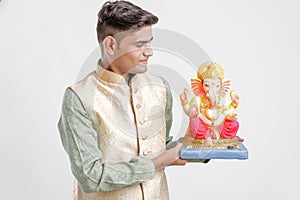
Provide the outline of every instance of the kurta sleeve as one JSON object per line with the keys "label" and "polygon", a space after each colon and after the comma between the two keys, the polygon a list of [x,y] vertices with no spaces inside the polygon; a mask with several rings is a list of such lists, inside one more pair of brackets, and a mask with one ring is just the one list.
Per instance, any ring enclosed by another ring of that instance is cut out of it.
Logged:
{"label": "kurta sleeve", "polygon": [[166,107],[165,111],[166,127],[166,148],[167,150],[173,148],[175,145],[176,147],[176,142],[172,142],[173,136],[170,136],[170,131],[172,124],[172,108],[173,100],[172,95],[169,84],[168,83],[165,79],[161,77],[162,80],[166,88]]}
{"label": "kurta sleeve", "polygon": [[128,162],[122,162],[115,164],[110,164],[102,162],[102,154],[98,147],[98,140],[97,133],[93,126],[93,122],[84,108],[79,98],[71,88],[68,88],[65,92],[63,100],[61,115],[58,124],[61,140],[64,148],[68,155],[70,161],[72,173],[73,173],[84,192],[89,193],[103,191],[108,191],[118,189],[130,185],[138,184],[149,180],[153,178],[155,173],[155,169],[151,160],[143,157],[134,157]]}

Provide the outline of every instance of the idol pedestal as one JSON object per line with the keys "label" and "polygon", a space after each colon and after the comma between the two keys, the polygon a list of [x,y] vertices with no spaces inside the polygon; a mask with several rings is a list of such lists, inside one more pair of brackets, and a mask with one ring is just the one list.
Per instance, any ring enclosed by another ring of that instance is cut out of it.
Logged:
{"label": "idol pedestal", "polygon": [[190,148],[183,146],[180,151],[180,158],[183,159],[191,160],[204,159],[234,159],[243,160],[248,159],[248,152],[247,148],[242,144],[244,143],[240,143],[239,147],[237,148],[218,149],[200,148]]}

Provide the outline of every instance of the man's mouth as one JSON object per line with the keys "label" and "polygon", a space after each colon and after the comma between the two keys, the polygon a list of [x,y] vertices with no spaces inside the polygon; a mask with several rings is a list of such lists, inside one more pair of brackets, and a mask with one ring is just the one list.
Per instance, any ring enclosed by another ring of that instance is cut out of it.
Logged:
{"label": "man's mouth", "polygon": [[148,61],[149,60],[140,60],[140,63],[144,64],[142,65],[147,65]]}

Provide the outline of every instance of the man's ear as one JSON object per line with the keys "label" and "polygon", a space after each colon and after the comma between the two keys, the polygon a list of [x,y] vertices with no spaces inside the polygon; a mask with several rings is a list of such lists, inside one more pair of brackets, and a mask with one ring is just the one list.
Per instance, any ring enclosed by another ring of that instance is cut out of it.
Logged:
{"label": "man's ear", "polygon": [[117,43],[115,39],[111,36],[108,36],[104,38],[103,42],[103,46],[107,53],[112,56],[115,54],[115,51],[117,47]]}

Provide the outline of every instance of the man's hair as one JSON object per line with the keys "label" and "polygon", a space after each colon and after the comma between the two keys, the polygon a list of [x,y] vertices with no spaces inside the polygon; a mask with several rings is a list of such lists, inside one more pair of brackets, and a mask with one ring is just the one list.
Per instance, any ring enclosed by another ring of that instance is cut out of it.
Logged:
{"label": "man's hair", "polygon": [[145,26],[156,24],[158,21],[158,17],[147,11],[127,1],[107,1],[102,7],[98,14],[97,33],[98,41],[100,45],[106,36],[115,36],[119,33],[125,31],[136,30]]}

